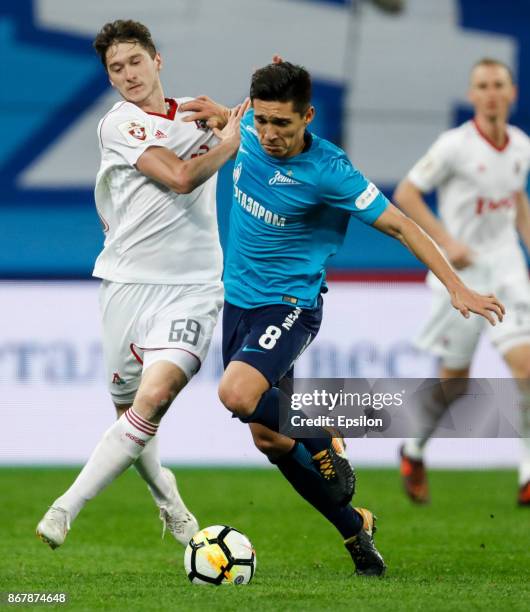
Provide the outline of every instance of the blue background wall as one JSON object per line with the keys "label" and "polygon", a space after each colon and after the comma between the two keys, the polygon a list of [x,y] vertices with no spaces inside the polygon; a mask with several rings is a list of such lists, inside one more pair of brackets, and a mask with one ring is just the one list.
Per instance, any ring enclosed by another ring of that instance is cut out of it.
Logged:
{"label": "blue background wall", "polygon": [[[0,153],[0,278],[43,277],[88,277],[102,244],[101,228],[94,210],[91,186],[40,188],[23,187],[20,178],[23,172],[65,134],[97,98],[109,90],[108,81],[91,47],[92,39],[75,33],[38,25],[35,2],[31,0],[0,4],[0,54],[7,69],[2,71],[3,84],[0,93],[1,140]],[[530,36],[530,3],[523,0],[458,0],[458,22],[462,29],[508,35],[516,41],[516,75],[520,88],[518,109],[512,120],[530,134]],[[397,271],[418,270],[422,267],[396,242],[356,223],[351,223],[344,247],[333,261],[333,268],[345,270],[386,270]],[[343,85],[317,77],[315,84],[315,102],[318,112],[318,120],[314,127],[316,132],[340,144],[344,133],[343,119],[346,90]],[[230,204],[231,165],[220,173],[218,193],[221,234],[225,239],[227,214]],[[452,110],[452,125],[470,117],[469,108],[456,104]],[[389,197],[396,184],[379,184]],[[329,2],[331,11],[348,2]],[[362,158],[354,162],[362,167]]]}

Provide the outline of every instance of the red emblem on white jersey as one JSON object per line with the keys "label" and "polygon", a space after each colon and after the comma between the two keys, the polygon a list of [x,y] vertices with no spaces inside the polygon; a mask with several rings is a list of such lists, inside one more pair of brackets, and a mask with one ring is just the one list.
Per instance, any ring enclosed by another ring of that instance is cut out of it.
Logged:
{"label": "red emblem on white jersey", "polygon": [[145,128],[141,125],[136,123],[132,123],[130,124],[130,128],[128,131],[130,135],[137,139],[142,141],[146,139],[146,135]]}
{"label": "red emblem on white jersey", "polygon": [[157,129],[155,133],[155,137],[158,139],[165,138],[169,137],[165,133],[158,129]]}
{"label": "red emblem on white jersey", "polygon": [[510,196],[497,200],[488,199],[488,198],[479,197],[476,202],[476,208],[475,210],[476,214],[480,215],[486,212],[489,212],[509,209],[516,206],[516,198],[515,194],[511,194]]}

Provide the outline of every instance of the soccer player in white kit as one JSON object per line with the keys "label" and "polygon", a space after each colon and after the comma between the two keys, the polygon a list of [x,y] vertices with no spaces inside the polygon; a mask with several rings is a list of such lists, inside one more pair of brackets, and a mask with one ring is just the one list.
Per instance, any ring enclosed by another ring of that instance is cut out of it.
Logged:
{"label": "soccer player in white kit", "polygon": [[[505,305],[507,314],[502,325],[488,328],[489,337],[506,362],[519,386],[522,424],[522,455],[519,472],[518,504],[530,506],[530,286],[524,253],[519,245],[519,236],[530,251],[530,209],[525,189],[530,165],[530,139],[519,129],[506,123],[516,93],[510,69],[501,62],[487,58],[478,62],[471,71],[469,97],[475,112],[473,119],[442,134],[401,183],[394,194],[394,201],[438,243],[465,283],[478,292],[493,291]],[[418,346],[440,357],[440,379],[465,379],[469,377],[470,365],[481,334],[485,329],[482,318],[473,315],[468,321],[455,316],[440,283],[429,273],[428,282],[434,291],[432,313],[418,340]],[[445,397],[431,397],[431,405],[425,405],[417,438],[408,440],[401,450],[401,472],[406,492],[413,501],[423,504],[430,499],[423,458],[424,447],[444,412],[464,389],[463,383],[448,386]],[[437,188],[439,219],[432,214],[421,195]]]}
{"label": "soccer player in white kit", "polygon": [[132,464],[146,482],[159,509],[164,525],[184,546],[198,529],[196,518],[187,510],[179,495],[173,473],[160,465],[156,434],[162,416],[204,360],[223,300],[222,257],[217,228],[215,198],[217,170],[236,153],[239,145],[239,124],[246,105],[232,112],[224,129],[212,131],[197,122],[182,122],[186,114],[176,112],[183,99],[165,98],[159,76],[162,62],[147,28],[138,22],[119,20],[104,26],[93,43],[112,84],[123,98],[102,118],[97,129],[102,162],[96,180],[95,201],[105,232],[105,245],[96,262],[93,275],[102,279],[100,297],[107,382],[119,419],[107,430],[72,486],[56,499],[37,527],[37,534],[54,549],[63,543],[72,522],[84,505]]}

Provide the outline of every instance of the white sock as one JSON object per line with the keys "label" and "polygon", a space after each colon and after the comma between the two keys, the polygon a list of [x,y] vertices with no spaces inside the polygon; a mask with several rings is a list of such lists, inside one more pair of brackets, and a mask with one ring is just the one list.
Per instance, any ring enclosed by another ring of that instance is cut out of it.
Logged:
{"label": "white sock", "polygon": [[521,461],[519,467],[519,485],[523,485],[530,481],[530,393],[522,393],[521,404],[521,447],[522,452]]}
{"label": "white sock", "polygon": [[449,379],[436,384],[430,389],[426,389],[421,392],[421,402],[416,417],[416,437],[406,440],[404,447],[404,451],[406,455],[413,459],[422,460],[425,447],[443,416],[454,400],[458,398],[464,391],[467,383],[465,379]]}
{"label": "white sock", "polygon": [[87,501],[93,498],[122,473],[135,461],[148,443],[156,433],[158,426],[146,420],[130,408],[107,430],[75,481],[67,491],[52,504],[69,512],[71,522],[74,520]]}
{"label": "white sock", "polygon": [[423,440],[416,438],[410,438],[405,441],[404,448],[404,453],[406,456],[416,460],[422,460],[423,456],[423,450],[426,443],[427,439]]}
{"label": "white sock", "polygon": [[448,407],[446,403],[438,399],[433,395],[427,395],[422,398],[422,402],[416,414],[415,431],[417,437],[405,440],[404,451],[405,455],[416,460],[422,460],[425,447],[431,436]]}
{"label": "white sock", "polygon": [[144,449],[134,464],[135,468],[144,481],[148,484],[149,489],[157,505],[160,506],[169,501],[173,490],[163,473],[159,455],[158,444],[158,440],[155,435],[146,445]]}

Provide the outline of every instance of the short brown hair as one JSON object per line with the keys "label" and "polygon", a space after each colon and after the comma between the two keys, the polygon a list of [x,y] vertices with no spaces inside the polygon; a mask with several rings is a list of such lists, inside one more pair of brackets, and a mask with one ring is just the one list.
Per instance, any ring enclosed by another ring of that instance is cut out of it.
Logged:
{"label": "short brown hair", "polygon": [[489,67],[494,66],[498,66],[504,68],[508,73],[510,77],[512,83],[515,83],[514,75],[512,69],[508,65],[501,61],[494,58],[488,57],[483,57],[474,64],[471,69],[470,74],[472,74],[477,67],[483,66],[487,66]]}
{"label": "short brown hair", "polygon": [[149,30],[146,26],[139,22],[131,20],[118,20],[106,23],[101,29],[94,40],[93,47],[100,58],[105,69],[107,69],[106,58],[106,53],[109,48],[116,43],[125,42],[137,43],[147,50],[150,56],[154,58],[157,52]]}

